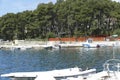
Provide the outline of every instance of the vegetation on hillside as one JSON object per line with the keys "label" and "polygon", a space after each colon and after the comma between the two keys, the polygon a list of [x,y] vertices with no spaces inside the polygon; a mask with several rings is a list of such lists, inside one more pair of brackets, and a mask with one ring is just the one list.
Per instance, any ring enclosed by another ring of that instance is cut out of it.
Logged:
{"label": "vegetation on hillside", "polygon": [[92,36],[109,35],[116,34],[120,35],[120,3],[111,1],[112,0],[57,0],[57,1],[54,5],[52,2],[45,4],[43,3],[38,5],[36,9],[32,11],[26,11],[15,14],[13,13],[9,13],[1,17],[0,18],[0,38],[5,40],[24,39],[33,39],[38,38],[43,39],[53,37],[73,37],[88,36]]}

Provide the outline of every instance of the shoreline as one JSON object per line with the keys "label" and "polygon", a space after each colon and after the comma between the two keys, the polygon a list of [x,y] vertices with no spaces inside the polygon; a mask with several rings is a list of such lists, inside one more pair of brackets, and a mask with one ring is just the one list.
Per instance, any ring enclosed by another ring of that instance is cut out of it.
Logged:
{"label": "shoreline", "polygon": [[59,41],[31,41],[19,40],[15,40],[13,43],[12,41],[10,42],[6,41],[2,42],[0,42],[0,48],[3,49],[19,49],[24,50],[33,48],[31,49],[40,49],[51,48],[52,47],[57,48],[53,46],[59,45],[59,48],[63,48],[78,47],[84,47],[83,44],[96,45],[101,45],[110,46],[111,47],[116,46],[120,47],[120,41],[94,41],[90,43],[85,41],[84,42],[70,41],[61,42]]}

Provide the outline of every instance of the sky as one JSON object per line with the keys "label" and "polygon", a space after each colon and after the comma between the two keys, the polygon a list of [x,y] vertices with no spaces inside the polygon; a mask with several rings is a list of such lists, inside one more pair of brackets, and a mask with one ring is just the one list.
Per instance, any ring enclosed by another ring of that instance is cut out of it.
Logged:
{"label": "sky", "polygon": [[111,0],[114,1],[120,2],[120,0]]}
{"label": "sky", "polygon": [[[55,0],[0,0],[0,16],[2,16],[8,13],[16,13],[21,12],[27,10],[32,10],[36,9],[38,4],[41,3],[46,3],[51,2],[55,3],[57,1]],[[120,0],[114,0],[112,1],[117,1],[118,2],[119,1],[120,3]]]}
{"label": "sky", "polygon": [[2,16],[8,13],[16,13],[21,12],[27,10],[32,10],[36,9],[38,4],[41,3],[46,3],[51,2],[55,3],[57,1],[55,0],[0,0],[0,16]]}

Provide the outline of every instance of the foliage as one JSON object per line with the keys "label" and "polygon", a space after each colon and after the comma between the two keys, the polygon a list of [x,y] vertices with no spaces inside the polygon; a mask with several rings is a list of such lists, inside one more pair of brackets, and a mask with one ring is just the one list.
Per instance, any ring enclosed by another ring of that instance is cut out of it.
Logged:
{"label": "foliage", "polygon": [[24,39],[38,39],[36,38],[44,39],[52,37],[71,37],[90,36],[109,35],[116,34],[120,35],[120,3],[112,1],[113,0],[57,0],[57,1],[54,5],[52,2],[45,4],[43,3],[38,5],[36,9],[32,11],[24,11],[16,14],[10,13],[7,14],[1,17],[0,18],[0,38],[5,40]]}
{"label": "foliage", "polygon": [[56,37],[54,33],[50,32],[46,34],[46,37],[49,38],[55,38]]}
{"label": "foliage", "polygon": [[119,34],[120,37],[120,29],[115,29],[117,30],[114,30],[113,34]]}

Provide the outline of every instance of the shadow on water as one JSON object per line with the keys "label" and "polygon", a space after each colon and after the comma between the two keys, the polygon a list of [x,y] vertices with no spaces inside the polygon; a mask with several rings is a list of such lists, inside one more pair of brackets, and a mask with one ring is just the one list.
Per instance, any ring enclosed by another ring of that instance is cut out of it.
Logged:
{"label": "shadow on water", "polygon": [[[14,72],[20,72],[29,71],[27,72],[34,71],[46,71],[55,69],[59,69],[75,67],[77,66],[83,69],[84,70],[90,68],[95,68],[98,70],[96,71],[100,71],[104,68],[102,66],[105,61],[112,58],[113,56],[113,49],[112,47],[109,47],[105,48],[96,48],[98,49],[92,48],[94,49],[86,48],[76,48],[78,49],[70,48],[64,49],[44,50],[28,50],[22,51],[18,50],[14,51],[8,50],[0,50],[0,74]],[[119,48],[115,48],[114,50],[115,56],[116,58],[120,59],[120,50]],[[4,78],[0,78],[0,80],[10,80],[5,78]]]}

